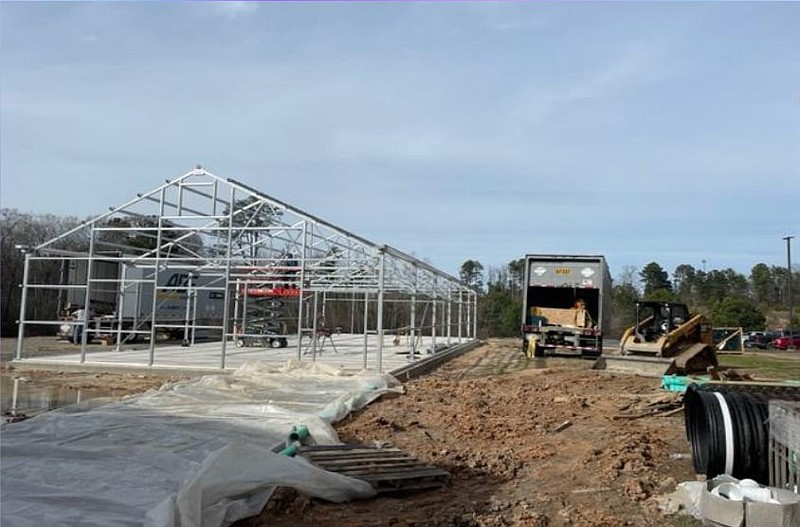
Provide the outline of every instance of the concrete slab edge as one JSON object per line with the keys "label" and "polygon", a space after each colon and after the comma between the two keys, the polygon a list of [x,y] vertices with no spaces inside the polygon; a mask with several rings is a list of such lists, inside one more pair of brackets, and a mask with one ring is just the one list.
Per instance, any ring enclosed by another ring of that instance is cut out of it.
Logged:
{"label": "concrete slab edge", "polygon": [[145,366],[140,364],[122,363],[82,363],[51,361],[39,359],[25,359],[23,360],[15,360],[5,363],[5,366],[16,371],[60,371],[82,373],[123,373],[159,376],[184,376],[188,377],[212,374],[227,374],[233,371],[229,369],[224,370],[217,368],[200,368],[165,366]]}
{"label": "concrete slab edge", "polygon": [[433,355],[420,360],[388,372],[402,382],[404,382],[428,373],[433,370],[441,364],[477,347],[485,343],[479,339],[465,343],[451,346]]}
{"label": "concrete slab edge", "polygon": [[[92,362],[81,363],[65,362],[34,358],[33,359],[13,360],[4,365],[16,371],[64,371],[82,373],[126,373],[171,376],[194,376],[220,374],[230,374],[234,369],[224,369],[215,368],[164,366],[157,365],[149,366],[133,363],[114,363]],[[477,340],[451,346],[431,356],[389,371],[391,375],[404,382],[428,373],[444,362],[460,355],[482,344],[484,341]]]}

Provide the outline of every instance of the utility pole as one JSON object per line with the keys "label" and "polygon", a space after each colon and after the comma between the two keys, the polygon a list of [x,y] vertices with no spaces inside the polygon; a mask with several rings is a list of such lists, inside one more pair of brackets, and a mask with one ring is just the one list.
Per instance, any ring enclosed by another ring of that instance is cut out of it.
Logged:
{"label": "utility pole", "polygon": [[787,265],[788,275],[787,279],[788,291],[788,315],[789,319],[788,323],[789,343],[788,350],[795,350],[794,341],[794,329],[792,324],[793,316],[793,303],[792,280],[791,253],[791,239],[795,236],[786,236],[782,238],[786,241],[787,251]]}

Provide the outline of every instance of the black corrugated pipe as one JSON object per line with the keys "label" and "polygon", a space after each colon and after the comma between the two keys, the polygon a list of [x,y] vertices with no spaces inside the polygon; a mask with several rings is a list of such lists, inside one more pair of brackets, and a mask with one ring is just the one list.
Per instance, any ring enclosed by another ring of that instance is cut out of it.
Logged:
{"label": "black corrugated pipe", "polygon": [[688,387],[685,397],[685,423],[687,434],[692,450],[693,465],[696,472],[710,479],[721,474],[728,474],[740,479],[749,478],[763,484],[768,484],[768,405],[747,394],[724,391],[716,387],[712,391],[693,384]]}

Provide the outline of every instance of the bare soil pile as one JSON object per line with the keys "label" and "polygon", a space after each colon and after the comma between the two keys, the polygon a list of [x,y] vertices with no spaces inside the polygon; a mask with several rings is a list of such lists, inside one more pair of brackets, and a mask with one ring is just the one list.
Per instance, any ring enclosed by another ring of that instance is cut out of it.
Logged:
{"label": "bare soil pile", "polygon": [[312,500],[283,488],[259,517],[239,522],[240,527],[275,525],[532,526],[640,526],[693,525],[693,519],[662,516],[653,497],[672,491],[677,482],[694,479],[680,411],[667,416],[651,415],[652,409],[675,403],[675,398],[661,391],[655,379],[590,371],[587,362],[576,359],[526,360],[516,340],[493,341],[454,360],[428,376],[406,383],[407,394],[381,400],[336,426],[343,442],[394,446],[427,463],[450,471],[453,481],[445,488],[338,505]]}

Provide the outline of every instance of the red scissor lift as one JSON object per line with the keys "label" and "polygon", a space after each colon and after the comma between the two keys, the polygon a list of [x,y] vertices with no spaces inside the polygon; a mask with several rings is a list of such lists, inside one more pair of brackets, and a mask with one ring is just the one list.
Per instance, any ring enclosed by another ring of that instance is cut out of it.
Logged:
{"label": "red scissor lift", "polygon": [[301,290],[298,286],[299,272],[300,268],[295,266],[264,268],[241,268],[248,273],[237,281],[237,321],[235,326],[236,342],[237,347],[263,347],[282,348],[288,345],[287,325],[284,310],[287,299],[300,297]]}

